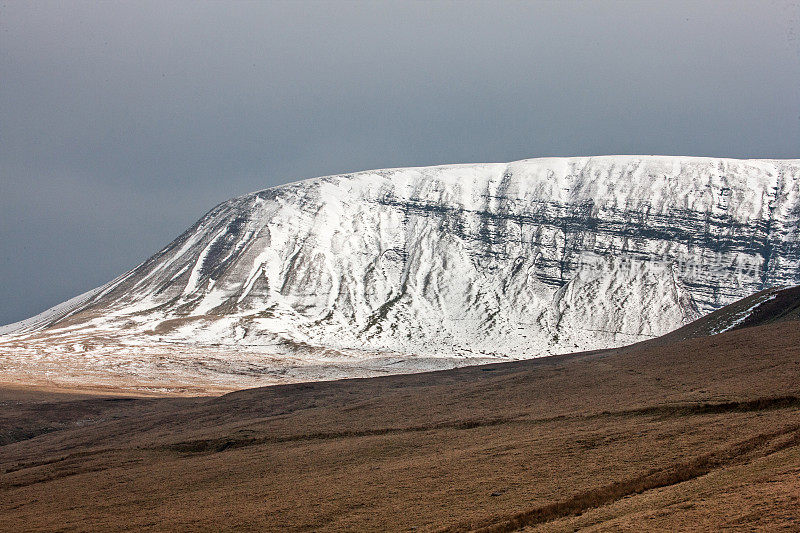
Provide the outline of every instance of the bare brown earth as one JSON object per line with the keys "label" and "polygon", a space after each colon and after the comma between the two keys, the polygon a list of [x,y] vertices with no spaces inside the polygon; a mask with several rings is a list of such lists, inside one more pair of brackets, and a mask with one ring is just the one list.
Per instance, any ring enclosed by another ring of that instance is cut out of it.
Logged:
{"label": "bare brown earth", "polygon": [[621,349],[422,374],[280,386],[242,391],[219,397],[181,398],[114,398],[5,387],[0,394],[0,527],[4,530],[258,530],[525,531],[772,530],[800,531],[800,322],[782,322],[669,343],[655,342]]}

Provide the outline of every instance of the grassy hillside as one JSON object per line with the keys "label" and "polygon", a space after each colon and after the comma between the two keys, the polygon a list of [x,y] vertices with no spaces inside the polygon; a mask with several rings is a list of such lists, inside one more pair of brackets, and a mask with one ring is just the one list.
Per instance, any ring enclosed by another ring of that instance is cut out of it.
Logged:
{"label": "grassy hillside", "polygon": [[719,335],[604,351],[423,374],[281,386],[242,391],[215,398],[117,399],[4,389],[0,398],[0,528],[8,530],[64,529],[211,530],[223,528],[274,530],[512,531],[517,530],[570,531],[583,526],[594,530],[795,528],[800,490],[800,333],[797,322],[787,321],[731,330]]}

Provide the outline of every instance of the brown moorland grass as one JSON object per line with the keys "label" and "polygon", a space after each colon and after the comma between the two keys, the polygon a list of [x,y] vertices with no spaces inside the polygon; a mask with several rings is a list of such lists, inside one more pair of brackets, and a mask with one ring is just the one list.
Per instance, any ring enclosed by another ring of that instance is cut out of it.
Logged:
{"label": "brown moorland grass", "polygon": [[422,374],[290,385],[248,390],[212,398],[113,398],[3,389],[0,399],[0,530],[329,530],[450,531],[697,530],[800,529],[800,331],[797,322],[784,322],[666,344],[657,342],[620,349]]}

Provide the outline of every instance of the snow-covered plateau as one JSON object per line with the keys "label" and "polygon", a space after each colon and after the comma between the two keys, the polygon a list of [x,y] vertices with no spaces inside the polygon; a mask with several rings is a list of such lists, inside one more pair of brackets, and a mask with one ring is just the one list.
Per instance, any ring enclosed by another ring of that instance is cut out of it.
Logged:
{"label": "snow-covered plateau", "polygon": [[764,288],[800,283],[798,224],[800,217],[800,160],[746,160],[658,156],[607,156],[533,159],[504,164],[474,164],[378,170],[311,179],[244,195],[218,205],[178,238],[142,264],[109,283],[28,320],[0,328],[0,371],[59,381],[106,382],[120,376],[140,383],[204,382],[226,387],[424,370],[625,345],[665,334],[707,313]]}

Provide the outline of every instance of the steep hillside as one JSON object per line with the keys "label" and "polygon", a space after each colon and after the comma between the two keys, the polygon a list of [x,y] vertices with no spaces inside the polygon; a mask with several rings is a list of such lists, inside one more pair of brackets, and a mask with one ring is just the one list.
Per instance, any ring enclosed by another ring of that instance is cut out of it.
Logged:
{"label": "steep hillside", "polygon": [[[245,375],[243,385],[282,380],[297,368],[335,368],[328,377],[442,368],[500,358],[523,358],[624,345],[661,336],[731,302],[769,287],[800,283],[800,246],[797,235],[800,212],[800,161],[750,160],[645,156],[529,159],[509,164],[460,165],[371,171],[313,179],[252,193],[218,205],[172,243],[138,267],[110,283],[26,322],[6,327],[0,345],[6,367],[24,358],[57,367],[63,359],[92,371],[189,374],[205,373],[223,381]],[[189,362],[187,351],[200,358]]]}

